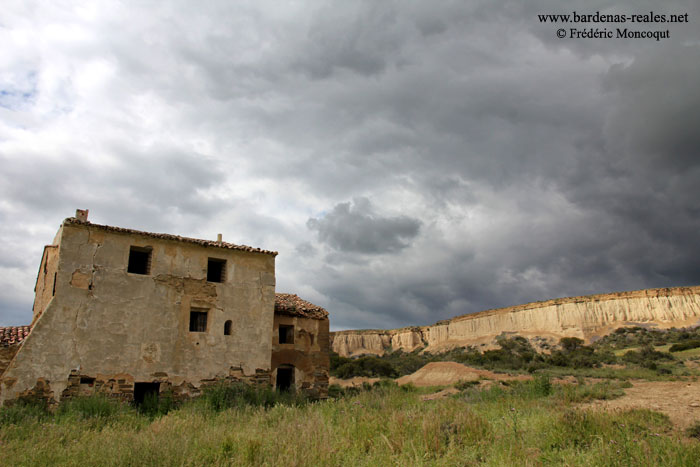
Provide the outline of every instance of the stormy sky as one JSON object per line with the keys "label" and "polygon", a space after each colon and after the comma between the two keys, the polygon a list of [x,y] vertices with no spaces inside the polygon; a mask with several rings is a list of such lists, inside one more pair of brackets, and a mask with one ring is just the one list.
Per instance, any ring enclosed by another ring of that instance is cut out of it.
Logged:
{"label": "stormy sky", "polygon": [[[277,291],[295,293],[330,310],[332,329],[383,328],[430,324],[456,315],[549,298],[656,287],[700,285],[700,4],[696,1],[590,1],[582,2],[473,0],[437,2],[383,1],[118,2],[9,0],[0,13],[0,326],[30,323],[34,284],[44,244],[50,243],[61,221],[80,208],[89,208],[92,222],[211,239],[221,232],[226,241],[277,250]],[[543,24],[537,14],[595,13],[646,14],[688,14],[688,24]],[[670,31],[668,39],[559,39],[555,33],[560,27]]]}

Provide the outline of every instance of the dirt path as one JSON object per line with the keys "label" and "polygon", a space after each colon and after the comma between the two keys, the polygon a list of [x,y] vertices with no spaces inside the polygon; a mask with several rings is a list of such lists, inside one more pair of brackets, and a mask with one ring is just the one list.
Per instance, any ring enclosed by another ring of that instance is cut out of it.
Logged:
{"label": "dirt path", "polygon": [[605,401],[595,401],[585,405],[589,407],[610,410],[636,408],[644,408],[659,411],[669,416],[674,425],[682,429],[686,428],[700,420],[700,382],[680,381],[673,381],[651,382],[641,381],[643,382],[633,382],[633,387],[624,389],[626,395],[617,399]]}

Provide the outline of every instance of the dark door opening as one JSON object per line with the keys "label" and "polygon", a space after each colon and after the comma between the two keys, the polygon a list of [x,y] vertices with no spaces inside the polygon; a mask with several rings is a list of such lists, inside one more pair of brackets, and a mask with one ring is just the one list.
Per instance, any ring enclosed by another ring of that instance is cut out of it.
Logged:
{"label": "dark door opening", "polygon": [[139,407],[144,401],[147,397],[150,398],[158,399],[160,383],[138,382],[134,384],[134,404]]}
{"label": "dark door opening", "polygon": [[288,391],[292,389],[294,384],[294,367],[279,367],[277,370],[276,386],[277,390],[282,391]]}

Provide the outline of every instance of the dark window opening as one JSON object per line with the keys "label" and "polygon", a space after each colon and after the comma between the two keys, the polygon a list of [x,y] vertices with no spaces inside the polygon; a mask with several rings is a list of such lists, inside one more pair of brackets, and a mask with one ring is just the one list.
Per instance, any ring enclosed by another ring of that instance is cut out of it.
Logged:
{"label": "dark window opening", "polygon": [[95,378],[87,377],[81,377],[80,380],[80,385],[86,385],[91,387],[93,386],[95,382]]}
{"label": "dark window opening", "polygon": [[138,382],[134,384],[134,404],[139,407],[147,399],[153,399],[157,401],[159,395],[160,383]]}
{"label": "dark window opening", "polygon": [[224,328],[224,335],[231,335],[232,322],[231,320],[227,320],[225,323]]}
{"label": "dark window opening", "polygon": [[52,292],[52,296],[55,296],[56,289],[57,273],[54,274],[53,287]]}
{"label": "dark window opening", "polygon": [[286,366],[284,367],[279,367],[277,370],[276,389],[280,391],[287,391],[291,390],[294,384],[294,366]]}
{"label": "dark window opening", "polygon": [[309,334],[310,344],[311,345],[315,344],[314,343],[314,336],[313,334]]}
{"label": "dark window opening", "polygon": [[279,325],[279,344],[294,344],[294,326],[288,325]]}
{"label": "dark window opening", "polygon": [[207,310],[202,310],[192,309],[190,315],[190,319],[189,332],[206,332],[207,328]]}
{"label": "dark window opening", "polygon": [[127,271],[130,273],[146,275],[150,274],[151,258],[152,248],[137,247],[133,246],[130,249],[128,267]]}
{"label": "dark window opening", "polygon": [[225,281],[225,272],[226,260],[217,259],[213,258],[208,258],[207,273],[207,282],[216,282],[220,283]]}

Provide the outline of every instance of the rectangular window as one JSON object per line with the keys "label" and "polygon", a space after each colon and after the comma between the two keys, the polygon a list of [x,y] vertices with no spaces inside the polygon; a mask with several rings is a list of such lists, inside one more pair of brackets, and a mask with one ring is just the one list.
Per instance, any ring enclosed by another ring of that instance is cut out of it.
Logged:
{"label": "rectangular window", "polygon": [[130,273],[146,275],[150,274],[152,248],[148,247],[141,247],[131,246],[127,271]]}
{"label": "rectangular window", "polygon": [[80,385],[84,385],[92,387],[93,386],[95,382],[95,378],[87,377],[81,377],[80,380]]}
{"label": "rectangular window", "polygon": [[189,332],[206,332],[207,328],[207,310],[203,309],[196,309],[192,308],[190,314],[190,319]]}
{"label": "rectangular window", "polygon": [[290,325],[279,325],[279,344],[294,344],[294,326]]}
{"label": "rectangular window", "polygon": [[208,258],[207,273],[207,282],[216,282],[220,283],[225,281],[226,264],[226,260],[219,259],[213,258]]}

